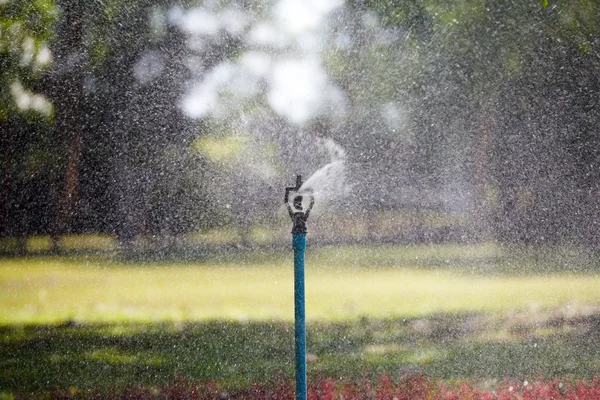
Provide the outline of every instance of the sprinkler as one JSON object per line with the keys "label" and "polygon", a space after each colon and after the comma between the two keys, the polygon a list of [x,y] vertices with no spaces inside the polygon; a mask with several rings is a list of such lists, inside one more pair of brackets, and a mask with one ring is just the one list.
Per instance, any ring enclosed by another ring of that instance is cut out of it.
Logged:
{"label": "sprinkler", "polygon": [[[306,235],[307,231],[306,224],[311,210],[314,204],[314,196],[310,193],[304,195],[299,193],[299,190],[302,185],[302,179],[300,175],[297,175],[295,187],[286,187],[284,200],[289,214],[293,222],[292,235],[292,243],[294,251],[294,294],[295,316],[295,341],[296,375],[296,400],[307,400],[306,367],[306,335],[305,312],[304,266],[304,254],[306,247]],[[303,202],[305,196],[310,197],[310,204],[304,211]],[[295,193],[292,197],[292,204],[290,204],[290,192]]]}

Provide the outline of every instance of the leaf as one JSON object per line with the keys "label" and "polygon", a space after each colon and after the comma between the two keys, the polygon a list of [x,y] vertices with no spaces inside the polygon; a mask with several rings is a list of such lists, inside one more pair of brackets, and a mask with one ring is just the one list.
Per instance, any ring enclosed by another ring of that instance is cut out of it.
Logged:
{"label": "leaf", "polygon": [[548,6],[548,1],[546,0],[542,0],[542,7],[545,8]]}

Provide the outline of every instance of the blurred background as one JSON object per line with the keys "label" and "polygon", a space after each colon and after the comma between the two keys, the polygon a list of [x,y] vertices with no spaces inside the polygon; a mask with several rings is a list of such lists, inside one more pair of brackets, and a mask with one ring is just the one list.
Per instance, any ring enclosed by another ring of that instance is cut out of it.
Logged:
{"label": "blurred background", "polygon": [[484,391],[507,385],[516,398],[551,384],[566,398],[578,379],[594,379],[577,387],[598,389],[600,365],[600,207],[600,0],[189,0],[0,0],[0,398],[114,398],[134,387],[157,399],[186,379],[243,394],[256,383],[276,388],[294,376],[291,222],[283,202],[285,189],[301,174],[317,199],[308,223],[307,294],[309,381],[366,382],[376,398],[378,373],[391,379],[420,373],[452,383],[474,382]]}
{"label": "blurred background", "polygon": [[502,243],[569,244],[596,247],[599,220],[600,74],[599,4],[593,0],[552,1],[544,0],[356,0],[192,1],[170,0],[4,0],[0,2],[0,192],[0,248],[3,253],[60,252],[83,248],[165,253],[188,252],[214,245],[254,246],[288,244],[290,223],[282,206],[284,187],[293,184],[297,172],[307,178],[330,162],[342,166],[326,177],[309,227],[312,243],[409,243],[498,241]]}

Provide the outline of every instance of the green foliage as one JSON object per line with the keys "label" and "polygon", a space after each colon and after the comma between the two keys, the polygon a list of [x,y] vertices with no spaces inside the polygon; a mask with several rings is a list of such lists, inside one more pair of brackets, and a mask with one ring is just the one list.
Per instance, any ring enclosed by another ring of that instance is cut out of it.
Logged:
{"label": "green foliage", "polygon": [[456,25],[464,27],[464,29],[468,29],[469,25],[476,22],[480,22],[485,16],[486,10],[486,3],[482,0],[475,1],[471,0],[463,0],[450,3],[437,1],[432,1],[424,2],[424,8],[431,16],[435,22],[439,23],[441,29],[446,29],[447,27]]}
{"label": "green foliage", "polygon": [[[484,186],[497,185],[499,191],[493,212],[501,213],[509,205],[503,183],[520,186],[514,192],[532,192],[529,215],[517,215],[512,222],[537,227],[565,226],[544,215],[545,210],[578,210],[565,197],[574,192],[591,194],[580,204],[593,204],[592,174],[583,170],[594,165],[594,113],[598,44],[598,1],[580,0],[558,3],[527,1],[462,0],[369,0],[349,2],[339,10],[344,17],[330,23],[335,34],[345,34],[347,41],[327,40],[323,48],[324,64],[348,101],[343,121],[327,113],[323,133],[341,141],[355,164],[373,166],[372,176],[400,176],[399,182],[418,182],[424,185],[453,184],[452,179]],[[2,171],[14,189],[15,198],[31,173],[51,171],[53,183],[58,182],[69,164],[91,172],[81,189],[102,181],[105,186],[91,188],[87,198],[73,200],[96,220],[124,221],[141,207],[132,206],[108,217],[95,195],[120,198],[120,204],[134,204],[121,193],[130,189],[143,200],[140,228],[132,228],[128,236],[182,232],[189,228],[206,228],[232,220],[227,199],[238,196],[227,188],[237,187],[239,166],[234,161],[241,153],[254,155],[254,171],[273,177],[285,170],[276,145],[251,142],[183,138],[191,131],[176,108],[189,72],[181,61],[189,52],[184,35],[166,23],[168,0],[105,1],[7,0],[0,2],[0,122],[4,131],[10,131],[10,152]],[[234,126],[247,120],[274,119],[265,99],[238,99],[235,89],[221,95],[237,105],[227,117],[199,133],[213,135],[218,124]],[[241,37],[216,40],[210,50],[194,53],[210,66],[225,59],[239,60],[248,42]],[[563,170],[573,171],[572,181],[585,182],[575,189],[552,190],[564,196],[552,204],[541,204],[546,186],[559,185],[561,177],[544,180],[530,171]],[[149,85],[137,81],[131,72],[142,55],[151,53],[159,56],[163,75]],[[43,73],[51,66],[50,47],[57,59],[66,60],[72,50],[83,58],[71,79]],[[82,135],[84,158],[67,164],[68,136]],[[270,13],[269,2],[245,9],[256,23]],[[248,208],[240,212],[240,224],[248,224],[247,215],[262,221],[274,210],[263,207],[264,215]],[[55,35],[57,27],[69,31],[71,16],[81,22],[79,35]],[[59,109],[58,115],[39,94],[40,82]],[[212,205],[207,196],[218,191],[224,207]],[[65,125],[51,132],[46,125],[56,119]],[[190,143],[202,152],[197,159],[186,146]],[[550,169],[544,161],[549,148],[553,162]],[[181,174],[174,165],[179,163],[190,169]],[[153,176],[152,184],[143,184],[141,176]],[[574,221],[586,213],[570,211]],[[113,184],[121,172],[129,177]],[[182,134],[170,144],[163,139]],[[587,232],[577,233],[578,237],[594,237]],[[124,160],[117,168],[116,153]],[[224,179],[212,184],[218,174]],[[524,157],[524,149],[531,149],[528,157]],[[15,208],[27,210],[26,203]],[[118,231],[113,225],[103,229]]]}
{"label": "green foliage", "polygon": [[363,3],[366,7],[366,8],[374,10],[377,14],[381,16],[383,23],[390,26],[415,23],[423,19],[425,6],[422,1],[414,0],[407,1],[399,0],[369,0]]}
{"label": "green foliage", "polygon": [[242,156],[242,153],[246,152],[249,138],[244,136],[234,136],[222,138],[216,137],[202,136],[197,138],[192,145],[194,149],[207,157],[214,162],[226,162],[235,160]]}
{"label": "green foliage", "polygon": [[8,0],[0,4],[0,88],[0,123],[14,113],[25,113],[32,109],[42,112],[35,104],[31,105],[31,99],[28,104],[25,98],[35,96],[28,88],[41,75],[42,71],[50,66],[51,57],[49,45],[54,33],[54,28],[58,15],[55,4],[52,0]]}

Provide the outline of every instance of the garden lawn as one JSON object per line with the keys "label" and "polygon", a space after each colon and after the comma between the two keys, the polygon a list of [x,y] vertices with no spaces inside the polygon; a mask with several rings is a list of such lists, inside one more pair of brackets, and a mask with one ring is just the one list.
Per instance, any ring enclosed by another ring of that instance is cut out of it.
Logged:
{"label": "garden lawn", "polygon": [[[306,269],[309,377],[355,378],[365,374],[385,372],[393,376],[415,370],[447,380],[473,379],[485,385],[500,382],[505,378],[528,379],[569,376],[588,378],[600,371],[600,276],[596,253],[564,248],[532,249],[504,248],[491,244],[463,246],[453,245],[309,248]],[[238,388],[279,377],[287,379],[293,376],[293,263],[288,252],[254,250],[215,255],[198,262],[124,262],[109,254],[0,259],[0,398],[17,393],[39,393],[58,388],[72,391],[145,385],[150,387],[172,382],[177,373],[198,382],[217,379],[223,387]]]}
{"label": "garden lawn", "polygon": [[[380,318],[411,317],[440,313],[469,312],[498,312],[565,307],[577,308],[600,304],[600,270],[590,263],[591,257],[557,252],[546,261],[539,257],[545,253],[515,255],[511,252],[489,244],[466,246],[363,247],[326,248],[308,251],[306,273],[307,320],[312,321],[347,321],[363,317]],[[230,320],[235,321],[291,321],[293,317],[293,263],[287,254],[254,252],[240,253],[201,262],[143,263],[120,262],[109,256],[40,257],[17,259],[0,259],[0,325],[60,323],[69,320],[77,322],[134,322]]]}

